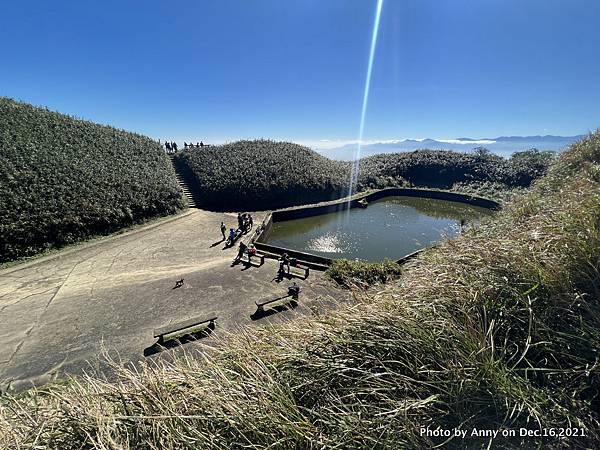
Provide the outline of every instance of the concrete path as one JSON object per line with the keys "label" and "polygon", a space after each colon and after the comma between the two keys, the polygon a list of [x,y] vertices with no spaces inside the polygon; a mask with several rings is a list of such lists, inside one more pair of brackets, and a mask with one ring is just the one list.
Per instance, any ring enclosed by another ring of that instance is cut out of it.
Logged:
{"label": "concrete path", "polygon": [[[234,228],[237,215],[192,210],[174,219],[61,252],[54,256],[0,270],[0,390],[19,390],[34,384],[42,384],[65,373],[79,373],[97,364],[102,346],[125,361],[136,361],[149,357],[160,357],[178,350],[169,350],[157,353],[153,329],[193,317],[215,313],[219,316],[216,329],[212,336],[200,341],[210,342],[218,337],[220,330],[232,330],[241,325],[257,326],[261,324],[289,319],[295,315],[305,313],[313,306],[328,307],[347,296],[346,292],[339,290],[320,273],[312,271],[308,280],[297,282],[303,289],[299,306],[292,311],[284,311],[256,320],[254,300],[284,295],[290,282],[277,283],[274,279],[278,263],[268,260],[262,268],[229,267],[237,249],[223,249],[219,228],[221,220]],[[174,288],[176,279],[185,278],[183,287]],[[197,345],[192,342],[179,347],[192,348]],[[261,214],[255,214],[255,223],[262,221]]]}

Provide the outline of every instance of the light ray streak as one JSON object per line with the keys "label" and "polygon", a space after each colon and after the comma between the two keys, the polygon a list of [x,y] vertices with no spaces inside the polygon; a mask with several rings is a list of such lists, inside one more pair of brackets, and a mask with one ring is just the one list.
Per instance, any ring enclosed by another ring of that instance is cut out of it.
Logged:
{"label": "light ray streak", "polygon": [[370,88],[372,70],[377,40],[383,0],[377,0],[377,5],[371,43],[366,78],[365,86],[362,105],[357,148],[351,168],[349,187],[349,196],[351,196],[357,184],[360,167],[359,161],[360,161],[362,143],[364,131],[366,113]]}

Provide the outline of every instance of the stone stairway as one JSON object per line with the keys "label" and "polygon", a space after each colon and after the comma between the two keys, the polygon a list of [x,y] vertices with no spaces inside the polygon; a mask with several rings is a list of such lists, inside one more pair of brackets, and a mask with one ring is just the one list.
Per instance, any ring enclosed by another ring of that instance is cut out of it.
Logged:
{"label": "stone stairway", "polygon": [[176,173],[176,177],[182,191],[184,195],[187,199],[189,208],[198,208],[196,203],[195,198],[189,185],[185,179],[183,175],[176,165],[174,161],[174,155],[169,155],[174,168]]}

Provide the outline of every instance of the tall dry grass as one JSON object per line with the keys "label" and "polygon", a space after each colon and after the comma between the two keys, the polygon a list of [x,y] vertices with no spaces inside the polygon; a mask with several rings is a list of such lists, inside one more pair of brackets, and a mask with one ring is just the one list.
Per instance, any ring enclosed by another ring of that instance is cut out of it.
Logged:
{"label": "tall dry grass", "polygon": [[4,448],[35,447],[72,448],[422,448],[442,444],[447,439],[421,436],[421,428],[538,429],[583,427],[585,437],[543,438],[449,439],[444,445],[459,448],[598,448],[599,444],[600,265],[600,132],[573,146],[535,186],[532,192],[513,201],[491,223],[484,224],[423,254],[407,266],[399,280],[366,294],[357,294],[355,304],[272,328],[249,328],[227,338],[227,342],[199,358],[184,357],[175,361],[144,365],[138,370],[116,367],[118,378],[109,382],[93,376],[75,378],[68,382],[0,400],[0,445]]}

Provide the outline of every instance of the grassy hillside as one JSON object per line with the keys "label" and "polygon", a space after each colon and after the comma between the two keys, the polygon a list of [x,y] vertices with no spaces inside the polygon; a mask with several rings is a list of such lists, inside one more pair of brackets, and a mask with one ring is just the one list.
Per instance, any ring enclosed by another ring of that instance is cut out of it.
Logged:
{"label": "grassy hillside", "polygon": [[[403,270],[402,278],[371,293],[357,294],[356,304],[342,306],[326,315],[303,318],[272,328],[253,327],[232,336],[203,359],[186,358],[142,367],[139,371],[121,370],[118,381],[110,383],[96,378],[80,378],[65,385],[51,385],[42,391],[31,391],[18,398],[4,397],[0,402],[0,444],[7,448],[36,445],[57,448],[428,448],[446,439],[423,436],[420,428],[517,430],[517,438],[450,440],[446,446],[458,448],[594,448],[600,447],[600,136],[598,132],[566,151],[530,193],[515,201],[497,215],[496,219],[422,254]],[[535,430],[575,427],[583,430],[584,437],[518,437],[519,427]]]}
{"label": "grassy hillside", "polygon": [[185,169],[189,171],[197,187],[201,205],[206,208],[220,210],[243,209],[265,209],[309,203],[338,198],[346,194],[347,181],[344,163],[330,160],[305,147],[293,143],[259,140],[255,141],[240,141],[225,145],[186,150],[178,154],[177,161]]}
{"label": "grassy hillside", "polygon": [[509,160],[496,155],[484,149],[471,153],[461,153],[450,151],[419,150],[412,152],[375,155],[361,160],[361,176],[359,180],[359,188],[364,189],[370,187],[385,187],[407,181],[413,185],[447,189],[458,183],[463,184],[495,183],[503,185],[507,188],[526,187],[534,180],[545,174],[554,154],[550,152],[542,152],[531,150],[515,153]]}
{"label": "grassy hillside", "polygon": [[184,205],[169,159],[156,142],[146,137],[81,120],[4,98],[0,98],[0,234],[0,263],[34,254],[49,248],[58,247],[99,234],[108,233],[149,218],[173,213]]}
{"label": "grassy hillside", "polygon": [[[330,160],[305,147],[289,143],[261,140],[257,141],[241,141],[220,146],[186,150],[178,155],[178,161],[198,190],[198,199],[204,207],[218,210],[253,209],[257,210],[290,206],[334,199],[347,195],[350,176],[350,163]],[[543,175],[552,159],[552,153],[530,151],[518,153],[508,160],[485,151],[469,154],[446,151],[421,150],[416,152],[378,155],[361,160],[358,187],[360,191],[371,188],[410,185],[418,187],[451,188],[468,192],[482,192],[488,195],[501,191],[529,186],[533,180]]]}

